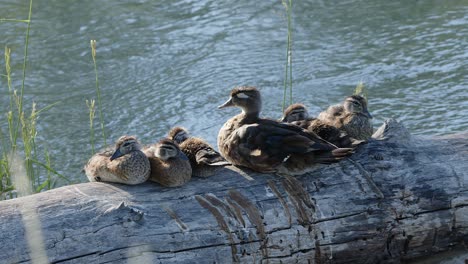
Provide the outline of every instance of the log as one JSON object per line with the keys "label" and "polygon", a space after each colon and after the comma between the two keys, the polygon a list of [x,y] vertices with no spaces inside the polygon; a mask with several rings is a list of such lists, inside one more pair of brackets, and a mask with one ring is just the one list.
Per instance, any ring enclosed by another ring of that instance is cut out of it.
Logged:
{"label": "log", "polygon": [[95,182],[71,185],[29,196],[0,202],[0,263],[185,263],[399,263],[462,246],[468,242],[468,133],[434,137],[414,137],[396,120],[387,120],[368,143],[358,147],[352,157],[332,165],[318,165],[312,172],[296,177],[261,174],[228,167],[209,179],[194,179],[181,188],[163,188],[154,183],[131,186]]}

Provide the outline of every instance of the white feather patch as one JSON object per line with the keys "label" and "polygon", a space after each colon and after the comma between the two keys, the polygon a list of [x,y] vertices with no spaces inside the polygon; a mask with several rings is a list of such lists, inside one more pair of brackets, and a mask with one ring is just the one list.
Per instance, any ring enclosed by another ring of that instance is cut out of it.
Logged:
{"label": "white feather patch", "polygon": [[242,93],[238,93],[237,96],[238,98],[245,99],[249,98],[249,96],[244,93],[240,92]]}

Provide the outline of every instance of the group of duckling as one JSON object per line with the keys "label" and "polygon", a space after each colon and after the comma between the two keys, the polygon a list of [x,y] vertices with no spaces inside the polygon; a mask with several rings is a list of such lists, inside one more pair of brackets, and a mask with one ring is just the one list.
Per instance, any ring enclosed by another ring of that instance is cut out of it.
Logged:
{"label": "group of duckling", "polygon": [[114,149],[107,149],[92,156],[84,168],[89,181],[117,182],[132,185],[142,183],[148,180],[158,183],[166,187],[176,187],[187,183],[192,176],[205,178],[214,175],[217,170],[227,165],[246,167],[258,172],[296,175],[305,173],[316,164],[328,164],[336,162],[351,155],[355,147],[370,138],[373,132],[371,121],[372,117],[367,108],[367,100],[359,95],[347,96],[342,104],[331,106],[315,118],[309,116],[307,109],[303,104],[294,104],[288,107],[280,120],[261,118],[260,113],[262,104],[260,92],[254,87],[248,86],[235,87],[231,92],[229,100],[217,108],[223,108],[232,106],[241,108],[242,112],[228,120],[219,131],[217,143],[220,153],[201,138],[192,137],[186,129],[177,126],[170,130],[167,137],[154,144],[142,147],[134,136],[123,136],[118,139]]}

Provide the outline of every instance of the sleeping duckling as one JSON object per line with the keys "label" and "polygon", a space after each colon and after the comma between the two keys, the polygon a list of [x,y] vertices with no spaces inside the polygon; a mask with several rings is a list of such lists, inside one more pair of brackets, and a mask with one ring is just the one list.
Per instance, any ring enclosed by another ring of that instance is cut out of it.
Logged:
{"label": "sleeping duckling", "polygon": [[144,149],[144,154],[148,157],[151,167],[151,175],[149,179],[166,187],[176,187],[181,186],[188,182],[191,178],[192,170],[189,161],[187,157],[172,140],[165,138],[159,142]]}
{"label": "sleeping duckling", "polygon": [[174,140],[179,146],[182,152],[189,158],[192,169],[192,176],[205,178],[214,175],[218,170],[224,166],[229,165],[229,163],[211,146],[207,142],[202,139],[190,136],[187,130],[181,127],[173,127],[169,132],[168,138]]}
{"label": "sleeping duckling", "polygon": [[344,132],[333,126],[326,124],[322,121],[316,118],[309,117],[307,109],[303,104],[296,103],[289,106],[284,112],[283,116],[279,121],[290,123],[298,126],[309,131],[313,132],[322,138],[331,143],[339,147],[352,147],[352,141],[348,135]]}
{"label": "sleeping duckling", "polygon": [[218,108],[222,108],[234,106],[242,108],[242,112],[228,120],[219,131],[218,138],[218,148],[225,159],[235,165],[244,166],[259,172],[267,173],[278,172],[284,174],[301,174],[305,172],[314,164],[322,163],[326,164],[336,162],[352,153],[352,148],[338,148],[332,144],[322,139],[313,133],[294,125],[279,122],[275,120],[265,119],[258,117],[261,110],[261,98],[260,93],[255,87],[243,86],[232,89],[230,99]]}
{"label": "sleeping duckling", "polygon": [[367,108],[367,100],[363,97],[359,95],[353,95],[345,98],[344,103],[341,105],[330,106],[327,110],[320,113],[318,119],[322,120],[324,123],[335,127],[347,133],[352,138],[360,140],[367,140],[373,135],[373,127],[371,121],[372,117]]}
{"label": "sleeping duckling", "polygon": [[141,150],[141,147],[135,136],[123,136],[118,139],[114,150],[108,149],[105,150],[92,156],[84,168],[86,175],[91,182],[95,181],[114,182],[133,185],[145,182],[148,178],[150,174],[150,165],[148,159]]}

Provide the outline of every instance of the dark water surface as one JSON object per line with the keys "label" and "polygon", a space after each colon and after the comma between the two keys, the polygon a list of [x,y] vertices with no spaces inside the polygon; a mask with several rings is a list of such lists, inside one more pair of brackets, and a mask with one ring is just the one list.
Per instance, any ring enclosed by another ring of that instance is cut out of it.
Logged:
{"label": "dark water surface", "polygon": [[[97,59],[107,133],[112,142],[122,134],[136,134],[145,144],[157,141],[172,125],[182,125],[215,145],[218,130],[227,119],[239,110],[217,110],[216,106],[226,101],[230,88],[237,85],[254,85],[260,88],[264,99],[263,116],[280,117],[282,100],[287,28],[284,8],[279,1],[217,1],[213,0],[175,1],[72,1],[52,0],[34,2],[25,96],[28,109],[34,100],[40,108],[60,100],[59,104],[41,115],[38,121],[38,143],[52,151],[52,160],[58,171],[80,182],[86,179],[80,170],[90,155],[88,111],[84,100],[95,98],[94,74],[89,41],[96,38],[98,47]],[[294,101],[306,103],[313,115],[348,96],[360,80],[364,81],[369,89],[370,108],[376,128],[387,118],[393,117],[402,121],[414,134],[439,135],[468,130],[468,1],[368,1],[351,0],[346,1],[295,1],[293,9],[293,59]],[[20,87],[24,35],[26,26],[20,23],[0,22],[0,46],[9,45],[12,49],[15,88]],[[0,4],[0,18],[26,19],[29,1],[3,0]],[[6,78],[1,77],[1,113],[5,112],[8,100]]]}

